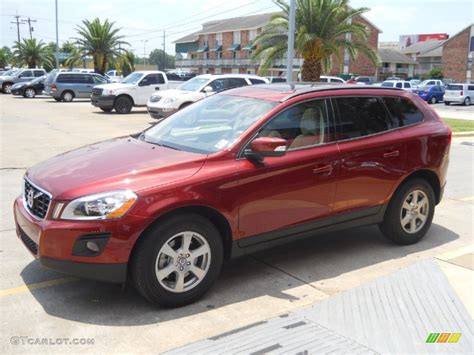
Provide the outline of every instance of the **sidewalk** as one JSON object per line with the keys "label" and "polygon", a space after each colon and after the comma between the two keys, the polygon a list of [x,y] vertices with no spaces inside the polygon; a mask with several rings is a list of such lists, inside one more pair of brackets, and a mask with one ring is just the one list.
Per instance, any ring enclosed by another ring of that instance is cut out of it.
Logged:
{"label": "sidewalk", "polygon": [[[473,354],[473,299],[472,288],[474,255],[472,248],[465,249],[417,263],[358,287],[302,309],[281,315],[266,321],[256,323],[172,350],[167,354],[213,353],[244,354],[283,353],[287,354],[334,353],[458,353]],[[462,333],[458,342],[426,342],[431,333]]]}

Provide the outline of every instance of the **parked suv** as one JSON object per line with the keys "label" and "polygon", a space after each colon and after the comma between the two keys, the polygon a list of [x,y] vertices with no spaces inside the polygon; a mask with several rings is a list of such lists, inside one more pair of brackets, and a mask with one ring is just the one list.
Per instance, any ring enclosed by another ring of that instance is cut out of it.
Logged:
{"label": "parked suv", "polygon": [[383,82],[382,81],[381,87],[392,88],[399,88],[408,91],[413,91],[416,87],[410,81],[398,80],[387,80]]}
{"label": "parked suv", "polygon": [[76,98],[90,98],[92,92],[92,88],[96,85],[108,83],[107,79],[99,74],[93,73],[65,72],[56,72],[51,74],[50,74],[46,80],[44,93],[52,97],[57,101],[71,102]]}
{"label": "parked suv", "polygon": [[401,90],[359,86],[317,86],[280,83],[276,85],[254,85],[222,92],[199,101],[143,132],[94,144],[59,155],[27,170],[23,180],[23,192],[14,203],[16,231],[28,250],[45,266],[62,272],[99,280],[123,283],[129,280],[148,300],[167,306],[179,306],[195,301],[209,289],[219,274],[225,259],[327,232],[377,223],[385,236],[396,243],[404,245],[418,242],[430,228],[436,205],[442,199],[449,159],[451,131],[432,109],[416,96]]}
{"label": "parked suv", "polygon": [[11,92],[11,88],[14,84],[22,82],[27,82],[39,77],[46,75],[46,71],[43,69],[21,69],[17,70],[12,70],[5,73],[0,77],[0,86],[3,93],[10,94]]}
{"label": "parked suv", "polygon": [[469,106],[474,98],[474,84],[454,83],[452,84],[448,84],[444,95],[444,104],[449,105],[452,103],[456,103],[463,104]]}
{"label": "parked suv", "polygon": [[195,102],[215,93],[233,88],[256,84],[268,84],[268,79],[254,75],[240,74],[219,74],[217,75],[205,74],[197,76],[182,84],[174,90],[167,90],[151,95],[148,100],[147,109],[152,118],[159,119],[166,117],[183,108]]}

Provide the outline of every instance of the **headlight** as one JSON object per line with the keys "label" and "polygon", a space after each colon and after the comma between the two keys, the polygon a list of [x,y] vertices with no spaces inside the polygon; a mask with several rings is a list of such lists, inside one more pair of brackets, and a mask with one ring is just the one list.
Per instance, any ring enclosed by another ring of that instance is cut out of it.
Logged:
{"label": "headlight", "polygon": [[120,218],[133,206],[137,199],[137,195],[133,192],[129,190],[119,190],[85,196],[74,200],[68,203],[61,215],[61,219],[76,220],[96,220]]}
{"label": "headlight", "polygon": [[160,101],[161,97],[157,95],[152,95],[149,99],[150,102],[156,102]]}
{"label": "headlight", "polygon": [[169,104],[174,102],[177,101],[177,98],[166,98],[163,100],[163,104]]}

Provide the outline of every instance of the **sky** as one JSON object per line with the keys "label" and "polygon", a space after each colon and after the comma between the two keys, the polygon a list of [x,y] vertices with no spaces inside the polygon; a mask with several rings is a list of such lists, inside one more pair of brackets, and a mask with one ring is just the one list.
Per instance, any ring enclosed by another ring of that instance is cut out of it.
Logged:
{"label": "sky", "polygon": [[[279,10],[271,0],[107,0],[58,0],[59,28],[59,43],[70,40],[76,36],[76,28],[84,18],[91,20],[98,16],[101,20],[108,19],[115,22],[134,52],[139,56],[148,55],[150,51],[163,46],[163,29],[166,33],[166,51],[173,55],[174,51],[173,41],[201,28],[201,24],[208,21],[275,11]],[[447,33],[452,36],[473,22],[473,0],[350,0],[351,7],[366,7],[370,10],[365,14],[366,18],[382,30],[378,41],[398,41],[399,35],[406,34],[433,33]],[[41,39],[45,42],[55,41],[55,0],[0,0],[0,47],[5,45],[11,47],[17,39],[17,33],[14,16],[19,15],[25,20],[29,17],[35,21],[33,36]],[[29,38],[28,24],[20,24],[21,37]]]}

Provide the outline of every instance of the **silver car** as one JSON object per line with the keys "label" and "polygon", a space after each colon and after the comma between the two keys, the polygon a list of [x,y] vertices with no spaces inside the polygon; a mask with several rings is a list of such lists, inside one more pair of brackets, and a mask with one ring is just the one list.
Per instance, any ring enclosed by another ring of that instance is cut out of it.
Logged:
{"label": "silver car", "polygon": [[93,73],[65,72],[55,72],[50,74],[46,80],[45,85],[44,94],[51,96],[57,101],[71,102],[76,98],[91,98],[92,88],[96,85],[109,83],[107,79],[99,74]]}
{"label": "silver car", "polygon": [[471,104],[474,99],[474,84],[458,83],[454,83],[452,84],[448,84],[446,88],[443,100],[446,106],[452,103],[456,103],[463,104],[467,106]]}
{"label": "silver car", "polygon": [[14,84],[22,82],[26,82],[34,80],[36,78],[46,75],[46,71],[43,69],[14,69],[3,73],[0,77],[0,87],[3,93],[7,94],[11,94],[11,88]]}

